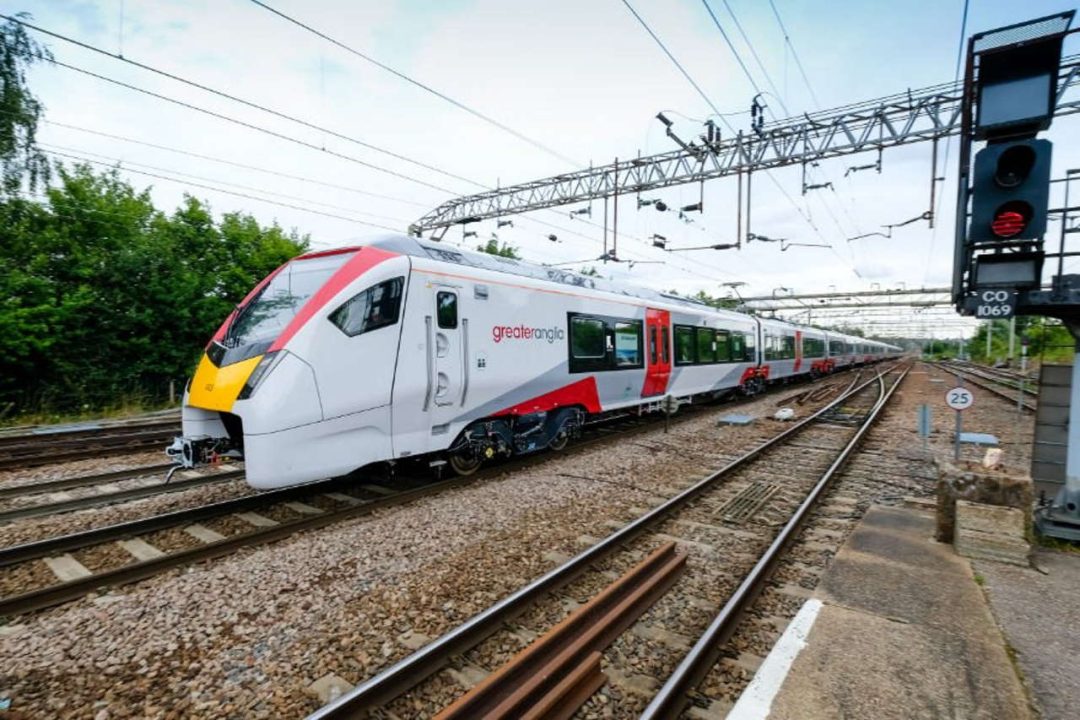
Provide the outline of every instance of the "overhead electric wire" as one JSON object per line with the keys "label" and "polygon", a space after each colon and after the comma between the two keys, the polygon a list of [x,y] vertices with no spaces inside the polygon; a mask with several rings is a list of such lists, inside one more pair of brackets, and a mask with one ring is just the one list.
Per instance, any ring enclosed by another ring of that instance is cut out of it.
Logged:
{"label": "overhead electric wire", "polygon": [[483,187],[480,183],[434,166],[334,130],[223,91],[109,51],[65,35],[38,26],[19,18],[0,13],[0,19],[4,19],[53,38],[58,39],[84,49],[127,64],[203,91],[300,125],[355,144],[427,170],[442,174],[454,179]]}
{"label": "overhead electric wire", "polygon": [[[790,116],[790,112],[787,108],[782,98],[779,90],[773,81],[770,74],[761,60],[747,34],[741,24],[733,9],[727,0],[722,0],[744,42],[747,46],[762,73],[785,114]],[[707,0],[703,0],[706,4],[708,8]]]}
{"label": "overhead electric wire", "polygon": [[469,114],[560,160],[576,167],[582,167],[580,163],[558,152],[538,141],[479,111],[393,68],[301,21],[259,0],[250,0],[256,5],[324,40],[364,60],[410,84],[423,90],[447,102]]}
{"label": "overhead electric wire", "polygon": [[[102,81],[238,125],[245,128],[312,149],[433,189],[457,195],[455,191],[368,162],[276,131],[143,88],[82,68],[59,61],[53,60],[54,65],[95,78]],[[482,183],[421,163],[346,136],[341,136],[335,132],[206,86],[170,73],[139,63],[42,28],[28,24],[30,28],[114,59],[117,59],[199,89],[240,103],[267,113],[374,148],[396,157],[479,187],[485,187]],[[399,230],[330,213],[323,212],[213,187],[189,182],[192,186],[242,197],[290,208],[394,231]],[[597,242],[602,241],[535,219],[525,219]],[[132,172],[173,182],[188,182],[132,169]],[[676,268],[682,271],[705,277],[695,271],[684,268]],[[645,241],[634,238],[648,247],[652,247]],[[721,269],[710,266],[716,271],[726,275]]]}
{"label": "overhead electric wire", "polygon": [[[739,52],[735,47],[716,15],[708,0],[701,0],[710,17],[756,93],[760,95],[764,94],[748,69]],[[723,0],[724,4],[740,32],[744,41],[757,61],[767,81],[777,94],[776,98],[786,114],[790,114],[769,74],[754,49],[753,45],[739,23],[738,19],[727,0]],[[819,198],[823,207],[832,220],[839,232],[846,237],[850,235],[841,225],[837,216],[824,198]],[[859,223],[853,220],[841,203],[841,208],[848,219],[856,229],[856,234],[861,234]],[[822,171],[826,181],[836,194],[835,188]],[[776,119],[776,115],[766,106],[770,113]]]}
{"label": "overhead electric wire", "polygon": [[[338,215],[296,205],[273,200],[212,186],[131,168],[124,168],[125,172],[133,173],[193,187],[261,202],[286,208],[346,221],[399,233],[399,229],[350,217]],[[78,161],[106,167],[116,167],[108,163],[60,152],[53,152],[54,155]]]}
{"label": "overhead electric wire", "polygon": [[[581,163],[577,162],[508,126],[474,109],[395,69],[390,67],[299,20],[284,13],[258,0],[250,0],[256,5],[348,52],[443,100],[528,143],[539,149],[572,165],[580,167]],[[566,228],[561,228],[535,219],[531,220],[567,232]],[[650,248],[650,244],[643,240],[635,239]],[[719,114],[718,110],[713,106],[714,111]],[[586,222],[596,227],[595,223]],[[600,242],[594,238],[589,239]],[[719,272],[719,268],[713,268]]]}
{"label": "overhead electric wire", "polygon": [[[954,85],[959,82],[961,66],[964,52],[966,29],[969,7],[969,0],[965,0],[963,8],[961,25],[954,71]],[[924,285],[929,274],[929,269],[936,244],[937,233],[940,223],[935,222],[924,266],[923,281]],[[945,144],[942,167],[947,170],[952,137],[950,136],[945,139]],[[932,208],[935,220],[937,219],[945,193],[941,192],[937,199],[936,207]],[[937,169],[935,166],[932,173],[932,183],[936,183]]]}
{"label": "overhead electric wire", "polygon": [[51,60],[53,65],[77,72],[129,90],[150,96],[210,116],[283,140],[361,165],[370,169],[429,188],[454,195],[458,194],[450,189],[424,181],[396,171],[373,164],[352,156],[339,152],[242,120],[149,90],[56,60]]}
{"label": "overhead electric wire", "polygon": [[421,207],[427,207],[424,203],[361,189],[288,173],[177,148],[83,127],[44,118],[45,123],[59,127],[99,136],[119,141],[177,154],[283,178],[317,185],[328,188]]}
{"label": "overhead electric wire", "polygon": [[211,182],[253,192],[261,193],[266,195],[280,197],[336,210],[394,222],[406,222],[401,219],[340,206],[316,200],[309,199],[215,178],[209,178],[173,169],[150,165],[86,150],[42,143],[38,145],[54,154],[73,153],[92,156],[119,164],[125,168],[129,166],[167,173],[204,182]]}
{"label": "overhead electric wire", "polygon": [[724,29],[707,0],[701,0],[704,6],[716,27],[721,34],[725,42],[735,58],[756,93],[761,94],[761,91],[743,60],[731,41],[727,33]]}
{"label": "overhead electric wire", "polygon": [[[621,0],[627,9],[632,13],[639,23],[662,50],[714,112],[720,116],[721,120],[733,134],[738,134],[735,129],[720,112],[718,108],[690,75],[648,24],[627,0]],[[775,177],[771,171],[765,170],[765,174],[791,205],[822,241],[826,243],[835,256],[843,262],[847,262],[836,250],[813,221],[797,204],[791,196]],[[858,278],[859,273],[853,266],[848,266]]]}
{"label": "overhead electric wire", "polygon": [[785,42],[791,51],[797,67],[816,107],[820,108],[821,105],[815,94],[796,50],[790,39],[790,36],[784,24],[773,0],[769,0],[770,6],[784,36]]}

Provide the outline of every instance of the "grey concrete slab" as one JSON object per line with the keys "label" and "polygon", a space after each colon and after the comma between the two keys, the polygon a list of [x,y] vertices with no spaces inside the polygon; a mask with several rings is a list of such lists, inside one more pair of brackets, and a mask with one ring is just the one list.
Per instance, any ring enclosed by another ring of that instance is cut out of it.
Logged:
{"label": "grey concrete slab", "polygon": [[1036,551],[1032,562],[1046,572],[997,563],[978,561],[973,565],[981,577],[993,611],[1014,651],[1035,705],[1045,720],[1069,720],[1080,716],[1080,673],[1076,667],[1080,657],[1080,634],[1075,627],[1080,614],[1080,554],[1051,552],[1043,549]]}
{"label": "grey concrete slab", "polygon": [[225,539],[225,536],[211,529],[199,524],[192,524],[182,529],[187,534],[203,543],[211,543],[220,541]]}
{"label": "grey concrete slab", "polygon": [[75,580],[92,575],[92,572],[80,563],[70,554],[65,554],[58,556],[44,558],[44,562],[61,583]]}
{"label": "grey concrete slab", "polygon": [[933,541],[933,516],[914,509],[874,507],[868,512],[830,565],[815,594],[825,603],[772,704],[769,720],[821,720],[839,718],[907,719],[912,718],[963,718],[967,720],[1028,720],[1032,717],[1026,694],[1006,649],[1006,644],[967,561],[955,555],[951,547]]}
{"label": "grey concrete slab", "polygon": [[798,656],[771,708],[768,720],[832,720],[836,718],[878,720],[948,719],[981,720],[1027,719],[1031,717],[1023,693],[1002,645],[971,640],[924,625],[896,622],[877,615],[826,604],[811,630],[807,648]]}
{"label": "grey concrete slab", "polygon": [[136,538],[124,540],[116,542],[119,546],[137,560],[142,561],[152,560],[164,556],[164,552],[141,539]]}

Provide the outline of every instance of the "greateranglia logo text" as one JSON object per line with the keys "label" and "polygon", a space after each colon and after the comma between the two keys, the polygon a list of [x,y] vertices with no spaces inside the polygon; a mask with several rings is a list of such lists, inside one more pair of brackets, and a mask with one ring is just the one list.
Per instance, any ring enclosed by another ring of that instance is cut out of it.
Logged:
{"label": "greateranglia logo text", "polygon": [[554,327],[545,328],[539,327],[531,327],[523,325],[512,326],[504,325],[497,325],[492,327],[492,337],[495,343],[499,343],[504,340],[538,340],[550,343],[564,339],[566,333],[562,328]]}

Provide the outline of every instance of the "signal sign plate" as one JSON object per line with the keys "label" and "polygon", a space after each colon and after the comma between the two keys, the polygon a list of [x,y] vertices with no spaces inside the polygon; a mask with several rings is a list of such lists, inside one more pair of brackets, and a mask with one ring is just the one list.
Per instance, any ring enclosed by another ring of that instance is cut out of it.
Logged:
{"label": "signal sign plate", "polygon": [[975,308],[975,317],[986,319],[999,319],[1012,317],[1015,313],[1016,307],[1016,294],[1012,291],[1001,289],[985,289],[979,291]]}
{"label": "signal sign plate", "polygon": [[964,387],[954,387],[947,391],[946,396],[946,402],[949,407],[957,411],[962,411],[971,407],[974,401],[974,397],[970,390]]}

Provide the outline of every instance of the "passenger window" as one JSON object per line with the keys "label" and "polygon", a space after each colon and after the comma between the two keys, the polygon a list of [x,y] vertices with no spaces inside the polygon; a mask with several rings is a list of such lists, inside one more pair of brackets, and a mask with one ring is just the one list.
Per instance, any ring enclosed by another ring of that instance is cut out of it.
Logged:
{"label": "passenger window", "polygon": [[574,358],[585,359],[603,358],[606,354],[605,345],[605,332],[604,323],[600,320],[589,318],[573,317],[571,323],[571,351]]}
{"label": "passenger window", "polygon": [[654,365],[657,364],[658,357],[657,352],[657,335],[656,326],[649,327],[649,346],[650,364]]}
{"label": "passenger window", "polygon": [[714,363],[716,358],[714,332],[711,328],[697,328],[696,332],[697,338],[697,363]]}
{"label": "passenger window", "polygon": [[693,364],[695,362],[694,329],[690,327],[682,326],[676,326],[674,330],[675,346],[675,360],[677,365]]}
{"label": "passenger window", "polygon": [[641,351],[641,323],[615,322],[615,359],[616,367],[621,368],[642,366]]}
{"label": "passenger window", "polygon": [[727,362],[731,360],[731,351],[728,331],[724,330],[718,330],[715,335],[716,349],[716,362]]}
{"label": "passenger window", "polygon": [[744,345],[744,334],[737,332],[730,335],[731,347],[731,352],[730,359],[733,361],[740,362],[746,360],[746,351]]}
{"label": "passenger window", "polygon": [[445,291],[441,291],[437,293],[436,301],[437,309],[436,307],[438,327],[444,329],[452,329],[456,328],[458,324],[457,297],[456,293]]}
{"label": "passenger window", "polygon": [[669,333],[667,327],[661,329],[661,355],[663,364],[668,364],[670,360],[669,353]]}
{"label": "passenger window", "polygon": [[373,286],[355,296],[332,312],[328,319],[345,334],[351,337],[398,323],[404,279],[399,277]]}
{"label": "passenger window", "polygon": [[745,350],[744,359],[752,362],[756,361],[756,338],[755,334],[748,334],[743,336],[745,340]]}

